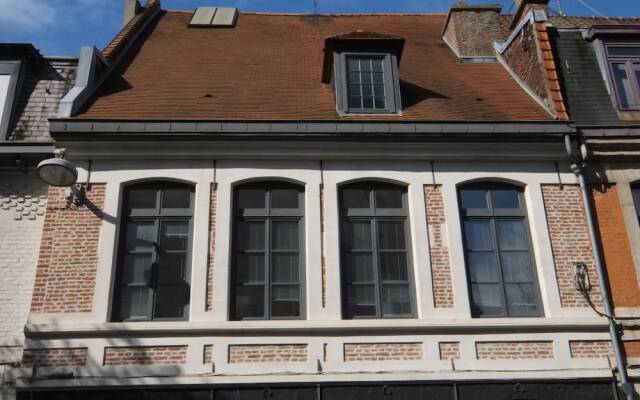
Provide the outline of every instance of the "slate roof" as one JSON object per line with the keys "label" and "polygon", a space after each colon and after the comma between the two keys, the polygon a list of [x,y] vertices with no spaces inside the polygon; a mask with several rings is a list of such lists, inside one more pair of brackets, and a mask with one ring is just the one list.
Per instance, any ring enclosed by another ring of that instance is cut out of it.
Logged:
{"label": "slate roof", "polygon": [[[499,63],[461,63],[441,39],[442,28],[446,18],[444,14],[325,15],[313,16],[288,14],[241,13],[235,28],[188,28],[192,12],[162,11],[125,57],[122,63],[98,90],[95,97],[76,119],[164,120],[369,120],[376,119],[406,121],[540,121],[552,119],[512,78]],[[323,49],[327,36],[359,31],[376,32],[406,39],[402,59],[399,67],[403,102],[402,116],[339,117],[336,111],[335,97],[331,85],[322,82]]]}
{"label": "slate roof", "polygon": [[548,23],[554,27],[560,29],[585,28],[589,28],[594,25],[640,25],[640,18],[635,17],[627,18],[609,18],[595,17],[573,16],[549,16]]}

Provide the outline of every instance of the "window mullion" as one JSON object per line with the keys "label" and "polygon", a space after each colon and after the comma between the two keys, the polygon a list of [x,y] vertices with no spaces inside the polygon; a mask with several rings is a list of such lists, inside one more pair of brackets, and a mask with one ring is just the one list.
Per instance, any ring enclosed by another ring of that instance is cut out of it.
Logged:
{"label": "window mullion", "polygon": [[380,261],[379,259],[380,255],[378,243],[378,235],[377,237],[378,229],[378,218],[375,217],[371,219],[371,227],[372,241],[371,246],[373,254],[372,258],[374,274],[376,302],[376,315],[379,319],[383,317],[382,302],[382,287],[380,277]]}
{"label": "window mullion", "polygon": [[627,72],[628,78],[630,81],[631,86],[631,90],[634,102],[633,106],[637,107],[640,106],[640,82],[636,79],[636,75],[633,67],[635,62],[629,58],[625,64],[625,68]]}
{"label": "window mullion", "polygon": [[503,300],[503,317],[509,317],[508,305],[507,300],[506,287],[504,279],[504,273],[502,265],[501,252],[500,244],[498,240],[496,224],[496,218],[492,216],[490,224],[493,238],[497,265],[498,263],[500,281],[502,298]]}
{"label": "window mullion", "polygon": [[150,307],[148,304],[148,315],[150,320],[153,320],[155,311],[157,290],[157,282],[159,271],[158,272],[159,264],[159,253],[160,231],[160,218],[155,218],[154,225],[154,240],[152,252],[151,284],[151,289],[152,293],[150,303],[151,301]]}

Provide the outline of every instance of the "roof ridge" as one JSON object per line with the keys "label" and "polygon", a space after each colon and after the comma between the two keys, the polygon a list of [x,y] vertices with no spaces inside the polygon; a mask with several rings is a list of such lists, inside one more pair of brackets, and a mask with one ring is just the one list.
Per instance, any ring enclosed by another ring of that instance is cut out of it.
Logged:
{"label": "roof ridge", "polygon": [[[302,16],[321,17],[325,16],[330,17],[343,17],[374,16],[446,16],[448,13],[392,13],[388,12],[380,13],[323,13],[315,14],[290,12],[292,13],[282,12],[273,12],[251,11],[239,11],[240,14],[275,16]],[[164,12],[171,13],[177,13],[190,14],[194,11],[188,10],[174,10],[168,9]]]}
{"label": "roof ridge", "polygon": [[112,40],[103,50],[102,52],[106,59],[110,59],[114,58],[122,47],[138,29],[143,23],[156,9],[160,7],[160,0],[148,0],[147,3],[142,12],[134,16],[118,33]]}

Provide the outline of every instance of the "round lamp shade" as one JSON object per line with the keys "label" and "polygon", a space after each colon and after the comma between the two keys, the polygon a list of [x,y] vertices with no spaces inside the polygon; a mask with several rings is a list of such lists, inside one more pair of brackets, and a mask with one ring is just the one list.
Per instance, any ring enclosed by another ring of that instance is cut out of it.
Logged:
{"label": "round lamp shade", "polygon": [[37,167],[37,174],[42,181],[52,186],[59,187],[70,187],[76,183],[78,176],[78,172],[74,165],[64,159],[56,158],[41,161]]}

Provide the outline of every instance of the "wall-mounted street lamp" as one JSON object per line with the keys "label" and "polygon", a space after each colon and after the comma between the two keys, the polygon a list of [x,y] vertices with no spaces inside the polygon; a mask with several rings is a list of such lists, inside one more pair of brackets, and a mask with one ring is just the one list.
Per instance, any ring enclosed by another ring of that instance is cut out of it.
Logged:
{"label": "wall-mounted street lamp", "polygon": [[77,184],[78,173],[76,167],[70,162],[61,158],[52,158],[41,161],[37,167],[37,173],[40,180],[49,185],[56,187],[70,187],[71,193],[69,199],[74,205],[79,206],[84,205],[86,188],[84,184]]}

